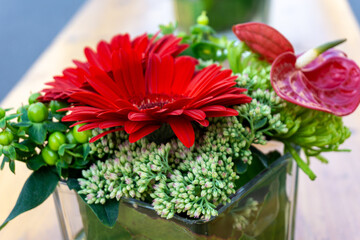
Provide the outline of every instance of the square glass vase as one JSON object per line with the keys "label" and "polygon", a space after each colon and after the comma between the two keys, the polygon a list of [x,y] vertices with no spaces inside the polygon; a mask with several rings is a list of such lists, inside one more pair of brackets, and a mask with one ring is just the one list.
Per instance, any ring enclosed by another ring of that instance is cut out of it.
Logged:
{"label": "square glass vase", "polygon": [[151,204],[134,199],[120,199],[119,215],[114,228],[108,228],[102,224],[91,210],[74,191],[69,190],[65,182],[60,183],[54,194],[54,198],[61,228],[64,239],[99,239],[103,240],[108,239],[114,240],[119,239],[125,240],[129,239],[183,240],[194,239],[228,240],[232,239],[241,240],[288,240],[294,238],[294,227],[298,172],[297,166],[290,155],[286,154],[276,160],[267,168],[262,171],[254,178],[238,189],[231,198],[231,202],[217,208],[219,215],[207,221],[200,219],[190,219],[176,215],[171,219],[165,219],[157,215]]}

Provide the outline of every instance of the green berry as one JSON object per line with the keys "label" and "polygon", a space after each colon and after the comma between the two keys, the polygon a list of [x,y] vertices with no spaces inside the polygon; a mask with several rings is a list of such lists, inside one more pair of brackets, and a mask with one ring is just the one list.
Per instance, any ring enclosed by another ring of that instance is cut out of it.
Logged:
{"label": "green berry", "polygon": [[45,162],[49,165],[55,165],[55,164],[59,158],[58,154],[56,153],[58,152],[53,151],[48,147],[46,147],[42,150],[41,155],[42,157]]}
{"label": "green berry", "polygon": [[48,118],[48,110],[46,106],[42,103],[41,102],[37,102],[30,105],[28,109],[28,117],[31,122],[38,123],[42,122]]}
{"label": "green berry", "polygon": [[58,151],[60,146],[66,142],[66,138],[64,134],[60,132],[54,132],[49,136],[48,143],[50,149],[54,151]]}
{"label": "green berry", "polygon": [[42,95],[39,93],[34,93],[32,94],[31,94],[28,100],[29,104],[32,104],[38,102],[37,98]]}
{"label": "green berry", "polygon": [[13,134],[11,132],[7,131],[4,131],[0,133],[0,144],[4,146],[7,146],[11,144],[14,138]]}
{"label": "green berry", "polygon": [[76,125],[73,129],[73,133],[75,140],[79,143],[84,143],[88,142],[89,139],[92,135],[90,130],[83,131],[79,132],[78,130],[80,127],[86,125],[84,124],[78,124],[80,125]]}
{"label": "green berry", "polygon": [[54,100],[53,99],[50,103],[50,107],[51,111],[53,114],[57,113],[57,110],[68,107],[68,104],[65,102],[58,101]]}

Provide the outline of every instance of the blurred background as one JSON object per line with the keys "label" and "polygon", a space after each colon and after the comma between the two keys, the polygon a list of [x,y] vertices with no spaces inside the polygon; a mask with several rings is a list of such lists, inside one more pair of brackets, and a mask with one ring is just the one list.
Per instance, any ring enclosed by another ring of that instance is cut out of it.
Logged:
{"label": "blurred background", "polygon": [[[86,1],[84,0],[63,0],[59,1],[37,0],[26,1],[20,0],[0,0],[0,101],[4,99],[8,93],[26,72],[34,62],[72,17]],[[254,16],[257,21],[266,21],[266,14],[262,17],[255,15],[258,13],[264,13],[268,7],[268,1],[258,0],[230,0],[214,1],[174,0],[177,6],[176,15],[182,19],[181,25],[185,27],[194,22],[196,17],[203,8],[207,9],[213,27],[220,29],[224,26],[228,26],[233,22],[237,23],[241,21],[245,21]],[[359,22],[360,16],[360,0],[348,0]],[[220,15],[215,15],[213,11],[228,12],[228,14]],[[214,4],[214,2],[221,2],[221,4]]]}
{"label": "blurred background", "polygon": [[[173,2],[178,4],[175,13],[183,19],[185,27],[204,8],[208,9],[211,25],[215,22],[219,24],[218,29],[239,22],[240,18],[247,20],[246,14],[262,11],[268,7],[267,0],[93,0],[61,0],[56,1],[34,0],[29,1],[13,0],[0,0],[0,100],[6,106],[18,106],[28,97],[30,89],[41,89],[44,80],[50,81],[53,75],[60,74],[63,67],[71,65],[69,56],[76,58],[83,56],[82,47],[87,45],[93,46],[101,39],[109,40],[111,36],[117,32],[129,32],[133,37],[145,31],[156,32],[158,23],[165,23],[174,19],[172,8]],[[358,209],[360,192],[358,185],[359,180],[360,132],[358,127],[359,111],[351,116],[344,119],[346,123],[352,128],[353,134],[352,140],[345,143],[344,148],[353,149],[351,154],[337,153],[329,157],[330,163],[325,167],[318,161],[312,161],[312,167],[319,177],[312,183],[304,174],[300,174],[296,228],[297,239],[357,239],[360,217]],[[270,23],[286,36],[299,52],[333,39],[346,36],[349,41],[342,46],[352,59],[360,63],[359,35],[358,26],[348,8],[347,2],[349,2],[358,22],[360,18],[360,0],[306,0],[300,1],[278,0],[270,0],[272,7]],[[46,239],[50,236],[57,240],[61,237],[54,206],[53,199],[49,198],[44,204],[37,209],[29,212],[11,222],[0,234],[0,239]],[[16,176],[7,170],[0,172],[0,220],[4,219],[11,210],[29,173],[25,165],[17,164]],[[5,99],[6,95],[22,78],[23,82]],[[214,9],[221,12],[219,19],[211,19]],[[255,19],[259,21],[266,20],[266,15]],[[229,10],[229,2],[234,3]],[[261,5],[262,1],[266,1],[266,5]],[[213,2],[222,2],[218,6]],[[48,54],[40,56],[44,51]],[[203,6],[198,1],[204,1]],[[58,35],[64,29],[62,35]],[[318,237],[314,238],[316,232]],[[31,71],[27,72],[32,67]]]}

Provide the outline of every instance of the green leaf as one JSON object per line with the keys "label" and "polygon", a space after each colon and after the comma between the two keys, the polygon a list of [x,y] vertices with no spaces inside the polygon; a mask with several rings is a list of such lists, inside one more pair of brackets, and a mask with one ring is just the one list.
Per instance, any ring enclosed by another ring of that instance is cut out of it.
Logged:
{"label": "green leaf", "polygon": [[11,171],[15,174],[15,161],[10,159],[9,163],[9,167]]}
{"label": "green leaf", "polygon": [[11,120],[16,118],[22,115],[22,113],[18,113],[20,114],[12,114],[5,117],[6,120]]}
{"label": "green leaf", "polygon": [[65,124],[58,122],[46,122],[45,125],[46,129],[50,132],[57,132],[55,131],[65,132],[68,128]]}
{"label": "green leaf", "polygon": [[264,127],[267,122],[267,118],[265,117],[260,120],[255,122],[254,127],[255,129],[259,129],[263,127]]}
{"label": "green leaf", "polygon": [[248,164],[244,163],[241,159],[237,159],[235,162],[234,160],[236,173],[240,174],[244,174],[247,170],[248,168]]}
{"label": "green leaf", "polygon": [[14,147],[12,146],[4,146],[3,149],[3,154],[9,158],[13,160],[17,159],[16,158],[16,151]]}
{"label": "green leaf", "polygon": [[47,132],[45,127],[43,123],[33,123],[31,127],[29,129],[29,136],[31,140],[38,144],[43,144],[46,138],[46,136]]}
{"label": "green leaf", "polygon": [[[105,226],[112,227],[115,225],[119,212],[119,202],[115,199],[111,199],[113,200],[107,200],[105,204],[87,204],[92,210],[98,218]],[[67,180],[67,184],[71,191],[73,189],[77,191],[81,189],[77,179],[71,178]],[[86,203],[85,196],[83,195],[79,195],[84,202]]]}
{"label": "green leaf", "polygon": [[250,149],[253,155],[253,157],[255,157],[259,159],[262,164],[265,168],[269,168],[267,167],[269,166],[267,156],[256,148],[257,147],[251,146],[250,145]]}
{"label": "green leaf", "polygon": [[193,52],[194,52],[196,57],[205,60],[213,59],[217,59],[217,54],[218,50],[222,50],[221,46],[218,45],[214,43],[206,41],[201,41],[203,42],[196,43],[192,45]]}
{"label": "green leaf", "polygon": [[28,150],[28,152],[33,153],[35,153],[35,149],[37,146],[35,143],[27,139],[25,139],[25,140],[19,143],[19,145],[25,146]]}
{"label": "green leaf", "polygon": [[13,146],[18,149],[24,152],[29,152],[29,148],[26,146],[22,144],[17,143],[13,143]]}
{"label": "green leaf", "polygon": [[79,169],[85,168],[83,167],[88,164],[89,160],[88,159],[80,158],[76,158],[74,164],[70,167],[74,168]]}
{"label": "green leaf", "polygon": [[29,159],[28,159],[26,163],[28,168],[32,170],[36,171],[41,168],[41,167],[46,165],[46,164],[43,160],[42,156],[41,155],[37,155],[33,157]]}
{"label": "green leaf", "polygon": [[249,236],[244,233],[243,234],[239,239],[240,240],[255,240],[257,239],[251,236]]}
{"label": "green leaf", "polygon": [[62,156],[65,154],[65,150],[68,149],[72,149],[77,146],[75,145],[77,144],[62,144],[59,148],[58,153],[61,157]]}
{"label": "green leaf", "polygon": [[85,143],[84,145],[83,143],[83,157],[84,161],[86,160],[90,152],[90,147],[89,143]]}
{"label": "green leaf", "polygon": [[316,155],[318,156],[314,156],[323,163],[327,164],[328,163],[329,163],[327,159],[324,157],[320,155]]}
{"label": "green leaf", "polygon": [[52,113],[50,110],[49,115],[49,119],[52,119],[53,117],[59,121],[61,121],[61,119],[65,116],[66,112],[60,113],[61,112],[57,113]]}
{"label": "green leaf", "polygon": [[4,156],[3,160],[1,164],[0,168],[2,171],[4,167],[6,162],[9,162],[9,158],[5,156]]}
{"label": "green leaf", "polygon": [[17,122],[19,123],[15,123],[14,126],[21,127],[29,127],[33,124],[30,122]]}
{"label": "green leaf", "polygon": [[18,110],[21,115],[20,117],[20,121],[23,122],[29,122],[29,120],[27,114],[27,110],[25,106],[23,106],[18,109]]}
{"label": "green leaf", "polygon": [[32,209],[36,207],[45,201],[51,194],[55,189],[59,181],[59,177],[49,168],[44,167],[32,173],[25,183],[18,199],[15,206],[8,217],[0,227],[0,230],[10,221],[22,213]]}
{"label": "green leaf", "polygon": [[306,164],[301,158],[294,148],[288,143],[284,142],[285,146],[285,150],[290,152],[290,153],[296,162],[299,167],[306,173],[311,180],[315,180],[316,176],[312,170],[310,169],[309,165]]}
{"label": "green leaf", "polygon": [[0,128],[5,128],[6,126],[6,121],[5,117],[4,117],[0,119]]}
{"label": "green leaf", "polygon": [[63,154],[65,155],[60,157],[62,158],[59,158],[69,165],[70,164],[71,164],[73,157],[72,156],[68,154]]}

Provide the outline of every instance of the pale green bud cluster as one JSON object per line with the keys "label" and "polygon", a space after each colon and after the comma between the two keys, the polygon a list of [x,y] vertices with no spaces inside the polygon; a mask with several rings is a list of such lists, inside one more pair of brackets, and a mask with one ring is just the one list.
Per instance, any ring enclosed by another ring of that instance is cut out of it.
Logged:
{"label": "pale green bud cluster", "polygon": [[254,200],[253,198],[249,198],[246,203],[244,207],[240,209],[236,209],[236,211],[232,211],[232,216],[234,221],[233,228],[235,228],[240,231],[244,231],[246,228],[256,216],[256,213],[257,215],[259,209],[259,205],[258,201]]}
{"label": "pale green bud cluster", "polygon": [[[129,197],[143,200],[147,195],[149,190],[155,182],[166,178],[166,174],[170,168],[167,164],[167,156],[170,148],[170,144],[157,146],[155,143],[149,144],[146,140],[142,140],[136,144],[130,144],[126,141],[118,147],[120,151],[115,151],[116,159],[110,159],[104,162],[98,161],[87,170],[82,171],[83,178],[78,179],[82,190],[78,193],[86,195],[86,200],[88,204],[97,203],[105,204],[106,200],[115,198],[119,201],[121,197]],[[131,145],[139,145],[135,152]]]}
{"label": "pale green bud cluster", "polygon": [[153,205],[158,214],[163,217],[170,218],[176,213],[185,212],[188,216],[208,220],[213,216],[217,216],[216,206],[220,204],[225,204],[230,202],[229,196],[235,193],[235,186],[234,182],[238,177],[232,168],[234,164],[231,158],[223,158],[220,153],[214,153],[210,155],[202,154],[197,156],[195,160],[188,160],[181,161],[177,169],[169,175],[171,182],[162,181],[158,184],[154,186],[155,191],[150,195],[154,198]]}
{"label": "pale green bud cluster", "polygon": [[260,60],[258,55],[252,52],[246,44],[242,42],[230,42],[227,47],[229,64],[232,71],[238,75],[237,84],[238,87],[245,88],[249,90],[249,94],[251,94],[252,90],[259,89],[263,90],[267,89],[271,89],[270,78],[270,74],[271,66],[268,62]]}
{"label": "pale green bud cluster", "polygon": [[[105,158],[109,158],[113,155],[115,150],[118,149],[119,144],[121,144],[127,137],[125,133],[126,132],[117,131],[119,132],[114,132],[106,135],[99,140],[90,144],[90,152],[89,154],[99,159]],[[104,130],[97,129],[93,129],[92,131],[92,135],[95,136],[99,135]],[[108,130],[107,128],[105,131]]]}

